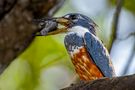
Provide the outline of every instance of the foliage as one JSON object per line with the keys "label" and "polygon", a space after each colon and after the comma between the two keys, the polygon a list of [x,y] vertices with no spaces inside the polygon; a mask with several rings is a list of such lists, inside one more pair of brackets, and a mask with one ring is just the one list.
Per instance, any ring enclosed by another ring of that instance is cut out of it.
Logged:
{"label": "foliage", "polygon": [[[124,4],[123,7],[130,11],[134,14],[135,14],[135,6],[134,3],[135,5],[135,0],[129,0],[131,1],[127,0],[124,0]],[[109,3],[113,5],[116,5],[116,1],[118,0],[109,0]]]}
{"label": "foliage", "polygon": [[[2,75],[0,79],[0,90],[40,90],[35,88],[39,87],[38,86],[40,81],[39,82],[40,74],[41,74],[43,69],[47,69],[49,67],[53,65],[59,64],[59,63],[64,66],[64,65],[68,65],[68,67],[71,67],[71,62],[70,62],[66,52],[64,46],[59,39],[64,37],[62,36],[55,36],[51,37],[47,36],[49,37],[39,37],[35,38],[35,39],[28,49],[13,62],[10,66]],[[61,38],[58,38],[59,37]]]}

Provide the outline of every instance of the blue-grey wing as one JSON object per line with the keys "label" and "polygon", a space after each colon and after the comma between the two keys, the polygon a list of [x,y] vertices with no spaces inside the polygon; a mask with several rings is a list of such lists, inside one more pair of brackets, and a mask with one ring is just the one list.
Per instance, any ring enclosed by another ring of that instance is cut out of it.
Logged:
{"label": "blue-grey wing", "polygon": [[88,32],[86,32],[84,36],[84,39],[85,45],[90,56],[93,60],[93,61],[101,71],[105,77],[111,77],[115,76],[115,75],[112,63],[111,62],[108,52],[104,46],[98,38],[94,35]]}

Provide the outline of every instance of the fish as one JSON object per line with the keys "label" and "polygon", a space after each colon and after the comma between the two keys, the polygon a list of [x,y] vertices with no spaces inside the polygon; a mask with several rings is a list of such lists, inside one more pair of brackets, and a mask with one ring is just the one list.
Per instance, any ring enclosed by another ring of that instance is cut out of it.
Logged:
{"label": "fish", "polygon": [[58,23],[53,19],[47,18],[44,18],[40,19],[35,19],[34,22],[35,23],[38,25],[39,31],[40,32],[36,33],[36,36],[46,36],[48,32],[53,31],[57,29]]}

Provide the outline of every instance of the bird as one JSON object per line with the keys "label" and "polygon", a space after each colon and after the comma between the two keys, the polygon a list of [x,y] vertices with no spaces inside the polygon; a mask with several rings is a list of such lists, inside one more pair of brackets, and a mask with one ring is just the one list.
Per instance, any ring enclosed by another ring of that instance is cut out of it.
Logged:
{"label": "bird", "polygon": [[[46,31],[45,32],[47,33],[40,33],[41,36],[48,35],[54,35],[62,33],[65,33],[64,43],[67,51],[69,55],[74,66],[76,72],[81,80],[87,81],[91,80],[95,80],[101,78],[106,77],[110,78],[115,76],[115,74],[114,67],[113,67],[111,59],[107,50],[100,39],[97,37],[96,32],[97,28],[95,27],[98,27],[93,20],[85,15],[78,13],[70,13],[60,17],[50,18],[48,20],[50,24],[52,21],[52,25],[49,26],[54,28],[49,30],[44,29],[46,28],[44,25],[42,32]],[[47,21],[46,18],[45,21]],[[53,25],[54,23],[54,27]]]}

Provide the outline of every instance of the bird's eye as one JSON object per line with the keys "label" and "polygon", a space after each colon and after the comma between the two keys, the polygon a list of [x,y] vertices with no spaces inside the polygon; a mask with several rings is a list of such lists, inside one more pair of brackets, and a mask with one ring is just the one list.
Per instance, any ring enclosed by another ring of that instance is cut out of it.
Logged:
{"label": "bird's eye", "polygon": [[77,19],[77,16],[75,15],[71,15],[70,17],[72,20]]}

